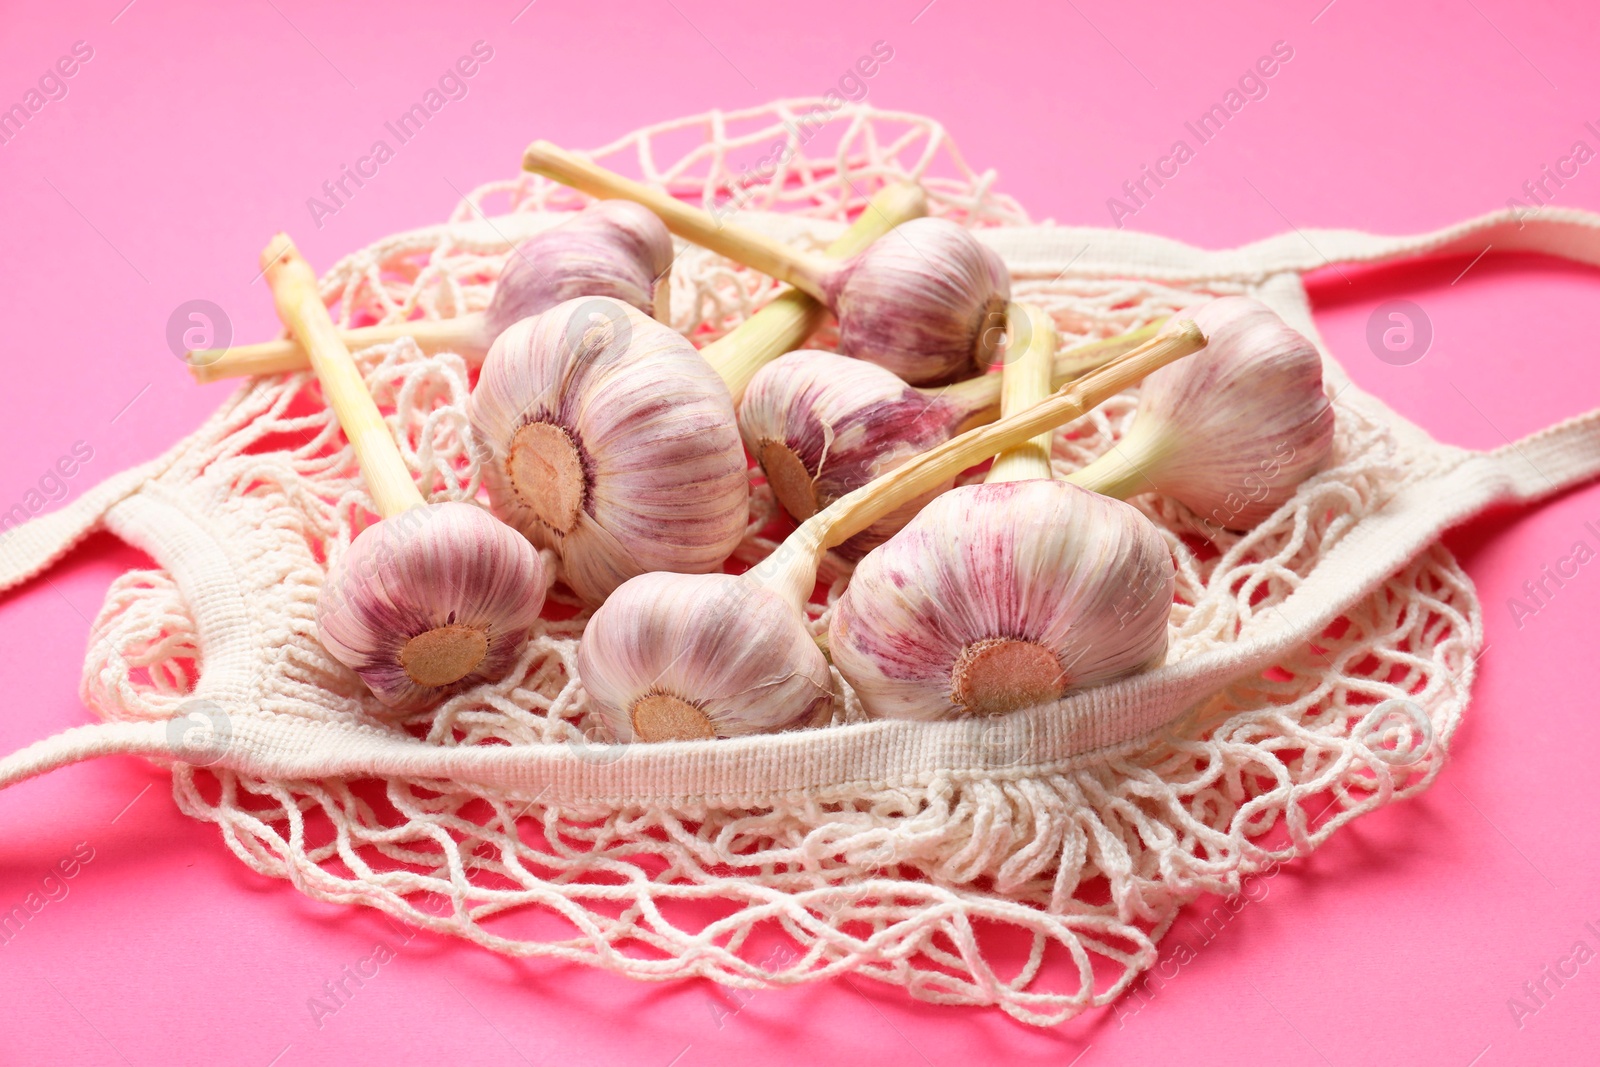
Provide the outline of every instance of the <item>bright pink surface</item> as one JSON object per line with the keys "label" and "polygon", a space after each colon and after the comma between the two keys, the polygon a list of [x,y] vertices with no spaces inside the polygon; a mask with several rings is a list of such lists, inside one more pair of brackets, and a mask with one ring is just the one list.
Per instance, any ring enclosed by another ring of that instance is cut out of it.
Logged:
{"label": "bright pink surface", "polygon": [[[69,493],[155,454],[192,429],[227,393],[192,386],[163,339],[170,311],[197,296],[225,306],[241,339],[269,336],[277,327],[252,263],[266,234],[288,225],[317,264],[390,232],[443,219],[462,189],[514,172],[522,145],[536,134],[582,148],[661,118],[823,92],[879,39],[896,53],[870,85],[870,102],[939,117],[969,159],[1043,220],[1106,225],[1108,199],[1281,39],[1295,51],[1269,84],[1129,225],[1209,246],[1233,245],[1300,225],[1416,233],[1500,206],[1580,139],[1600,149],[1600,77],[1592,58],[1600,22],[1593,4],[1442,0],[1405,9],[1358,0],[1234,3],[1226,14],[1178,3],[1008,5],[955,0],[765,5],[677,0],[630,9],[557,0],[341,8],[297,0],[221,5],[165,0],[4,7],[0,99],[7,107],[79,39],[95,54],[0,154],[8,254],[0,270],[7,314],[0,510],[19,500],[80,440],[94,450]],[[1483,597],[1488,650],[1452,763],[1431,793],[1357,822],[1317,855],[1280,873],[1157,995],[1045,1032],[990,1011],[938,1009],[856,979],[736,999],[704,982],[646,987],[586,969],[509,961],[452,941],[419,935],[319,1029],[306,1000],[392,935],[376,913],[320,905],[239,865],[211,827],[181,817],[152,766],[124,758],[70,768],[0,794],[0,911],[20,902],[76,850],[93,857],[0,953],[0,1062],[629,1064],[714,1063],[1296,1063],[1541,1064],[1590,1062],[1600,1006],[1600,960],[1588,963],[1537,1012],[1514,1021],[1507,1002],[1582,941],[1599,951],[1600,851],[1593,786],[1600,731],[1591,709],[1600,671],[1593,645],[1600,576],[1585,572],[1519,628],[1505,601],[1600,518],[1600,489],[1582,489],[1532,513],[1495,515],[1449,536]],[[1600,402],[1592,310],[1600,279],[1593,271],[1490,252],[1482,259],[1318,279],[1312,290],[1325,338],[1358,382],[1446,441],[1487,448]],[[75,694],[86,632],[110,579],[142,558],[103,535],[0,605],[0,666],[11,685],[0,745],[6,751],[88,719]],[[470,87],[341,212],[314,230],[303,203],[479,38],[496,50]],[[1393,296],[1422,304],[1436,330],[1432,351],[1410,367],[1379,363],[1364,342],[1369,313]],[[1556,195],[1560,205],[1600,208],[1600,162],[1591,162]],[[1197,947],[1196,909],[1176,932]]]}

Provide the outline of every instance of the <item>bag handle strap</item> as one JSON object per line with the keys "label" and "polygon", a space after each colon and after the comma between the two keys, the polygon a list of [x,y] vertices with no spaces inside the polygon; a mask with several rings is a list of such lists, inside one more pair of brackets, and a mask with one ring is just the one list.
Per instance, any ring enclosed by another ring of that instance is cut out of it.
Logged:
{"label": "bag handle strap", "polygon": [[44,572],[87,536],[100,528],[107,512],[119,502],[139,490],[146,482],[160,474],[171,464],[176,453],[171,452],[155,460],[114,474],[98,483],[65,507],[32,519],[0,534],[0,592],[4,592]]}
{"label": "bag handle strap", "polygon": [[1248,273],[1304,272],[1338,264],[1377,264],[1424,255],[1479,254],[1488,249],[1535,252],[1600,267],[1600,214],[1578,209],[1524,209],[1506,208],[1427,233],[1407,236],[1391,236],[1344,229],[1310,229],[1281,234],[1233,250]]}

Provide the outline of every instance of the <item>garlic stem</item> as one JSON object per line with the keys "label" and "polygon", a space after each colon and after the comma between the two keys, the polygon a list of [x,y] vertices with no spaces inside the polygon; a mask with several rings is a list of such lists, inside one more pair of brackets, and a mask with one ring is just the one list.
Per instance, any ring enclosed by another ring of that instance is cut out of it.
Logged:
{"label": "garlic stem", "polygon": [[[424,353],[468,350],[485,351],[494,338],[488,336],[483,313],[475,312],[451,319],[413,320],[362,327],[339,331],[348,349],[359,349],[393,342],[410,337]],[[185,357],[195,381],[202,384],[235,377],[273,374],[306,369],[310,365],[306,351],[293,337],[248,345],[190,351]]]}
{"label": "garlic stem", "polygon": [[826,298],[825,283],[835,266],[821,257],[804,255],[767,236],[718,219],[644,183],[624,177],[542,139],[528,146],[523,159],[524,169],[601,199],[626,199],[645,206],[658,215],[671,231],[690,241],[792,285],[821,300]]}
{"label": "garlic stem", "polygon": [[921,454],[892,471],[847,494],[801,524],[779,549],[747,574],[754,580],[802,605],[814,583],[815,569],[823,552],[870,526],[876,519],[988,457],[1076,419],[1159,368],[1205,347],[1206,339],[1193,320],[1170,320],[1157,336],[1079,380],[1066,385],[1040,404],[990,425],[974,428]]}
{"label": "garlic stem", "polygon": [[351,444],[376,507],[381,517],[389,518],[426,503],[406,467],[391,432],[383,420],[319,294],[315,274],[286,234],[278,233],[261,254],[261,262],[281,320],[308,353],[327,400]]}
{"label": "garlic stem", "polygon": [[[701,354],[727,383],[736,407],[753,377],[766,363],[796,348],[820,327],[828,311],[813,297],[795,288],[785,291],[727,335],[701,348]],[[915,183],[897,183],[876,192],[853,224],[824,251],[831,259],[845,259],[861,251],[900,223],[926,215],[926,192]]]}
{"label": "garlic stem", "polygon": [[1103,495],[1119,499],[1158,489],[1146,472],[1159,466],[1173,445],[1164,437],[1141,433],[1129,435],[1090,463],[1066,476],[1064,480]]}
{"label": "garlic stem", "polygon": [[[1007,417],[1023,412],[1046,399],[1052,390],[1052,375],[1056,344],[1056,335],[1052,319],[1036,306],[1012,303],[1007,310],[1006,360],[1002,376],[1002,416]],[[1052,433],[1047,432],[999,453],[985,479],[989,483],[1051,478]]]}
{"label": "garlic stem", "polygon": [[[1163,319],[1125,333],[1075,345],[1053,356],[1051,378],[1052,386],[1057,388],[1094,370],[1146,342],[1158,334],[1167,321]],[[966,429],[992,421],[1000,416],[1002,393],[1002,376],[988,372],[941,388],[920,388],[927,396],[950,402],[971,412],[960,428]]]}

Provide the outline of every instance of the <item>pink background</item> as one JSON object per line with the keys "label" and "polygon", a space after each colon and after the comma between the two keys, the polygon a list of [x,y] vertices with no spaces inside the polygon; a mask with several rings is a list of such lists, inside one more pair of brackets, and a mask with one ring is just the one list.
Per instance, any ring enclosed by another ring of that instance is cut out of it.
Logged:
{"label": "pink background", "polygon": [[[870,102],[939,117],[970,160],[1043,220],[1106,225],[1106,201],[1281,39],[1295,58],[1130,224],[1206,246],[1236,245],[1299,225],[1417,233],[1500,206],[1600,123],[1594,4],[1456,0],[1400,5],[1358,0],[1230,3],[1227,13],[1181,3],[818,2],[797,7],[696,0],[597,6],[562,0],[356,6],[281,0],[222,5],[162,0],[46,5],[4,3],[0,101],[8,106],[80,39],[95,55],[0,154],[8,254],[0,268],[7,318],[0,510],[20,500],[78,440],[94,450],[69,493],[157,453],[201,422],[228,387],[195,388],[163,340],[169,312],[192,297],[222,304],[243,340],[276,331],[265,289],[249,285],[263,238],[287,225],[318,264],[390,232],[443,219],[462,190],[514,171],[522,145],[536,135],[583,148],[662,118],[824,91],[879,39],[896,54],[870,83]],[[1156,997],[1040,1032],[991,1011],[936,1009],[859,980],[733,998],[703,982],[647,987],[586,969],[508,960],[428,934],[412,940],[337,1014],[314,1026],[306,1000],[391,935],[377,914],[317,904],[240,866],[210,827],[179,816],[160,772],[128,758],[76,766],[0,794],[0,911],[18,903],[83,842],[94,857],[0,954],[0,1060],[9,1063],[629,1063],[813,1062],[950,1065],[980,1062],[1541,1064],[1588,1061],[1600,1011],[1600,959],[1589,963],[1537,1013],[1514,1021],[1506,1002],[1600,925],[1600,823],[1594,815],[1597,572],[1586,571],[1519,627],[1505,601],[1600,518],[1600,490],[1586,488],[1532,513],[1498,513],[1447,538],[1479,586],[1489,649],[1453,762],[1431,793],[1358,822],[1311,859],[1284,870]],[[1318,279],[1312,290],[1325,339],[1357,381],[1448,442],[1490,448],[1600,400],[1592,271],[1491,250],[1485,258]],[[0,604],[0,669],[9,683],[0,743],[6,751],[88,719],[75,694],[85,633],[111,578],[143,558],[103,535]],[[319,232],[303,203],[478,38],[496,50],[471,86]],[[1421,304],[1436,331],[1431,352],[1409,367],[1379,363],[1364,342],[1369,314],[1394,296]],[[1600,160],[1557,192],[1557,204],[1600,209]]]}

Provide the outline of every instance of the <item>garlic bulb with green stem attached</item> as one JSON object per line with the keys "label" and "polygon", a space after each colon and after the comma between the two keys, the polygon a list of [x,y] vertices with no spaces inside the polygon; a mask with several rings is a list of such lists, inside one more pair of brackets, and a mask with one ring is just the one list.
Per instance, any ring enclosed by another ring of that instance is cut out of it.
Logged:
{"label": "garlic bulb with green stem attached", "polygon": [[[340,331],[347,348],[360,348],[410,338],[425,352],[454,351],[476,363],[504,329],[518,320],[575,297],[602,296],[619,299],[666,323],[669,319],[670,271],[674,256],[671,236],[660,220],[645,208],[626,201],[600,201],[575,214],[572,218],[515,246],[495,286],[487,309],[442,320],[411,320]],[[192,351],[186,357],[195,378],[203,383],[239,376],[276,373],[306,369],[311,365],[304,347],[292,338],[230,348]]]}
{"label": "garlic bulb with green stem attached", "polygon": [[793,727],[816,717],[831,699],[827,662],[803,625],[803,607],[813,592],[821,555],[886,513],[946,482],[960,471],[1002,450],[1074,419],[1162,365],[1202,348],[1206,340],[1192,322],[1174,320],[1155,338],[1016,416],[971,430],[912,459],[894,471],[845,496],[806,521],[766,559],[742,576],[645,574],[622,585],[590,618],[580,646],[577,672],[598,713],[617,740],[665,741],[728,736]]}
{"label": "garlic bulb with green stem attached", "polygon": [[[988,374],[936,389],[912,387],[882,367],[827,352],[800,349],[770,363],[754,376],[739,409],[740,429],[747,449],[761,466],[781,506],[799,522],[881,474],[963,430],[993,420],[1000,411],[1001,375]],[[1058,386],[1155,336],[1158,323],[1123,335],[1076,346],[1053,357],[1053,380]],[[839,554],[855,559],[889,537],[948,483],[896,509],[838,547]]]}
{"label": "garlic bulb with green stem attached", "polygon": [[[1165,541],[1146,517],[1129,505],[1052,478],[1049,433],[999,453],[983,484],[958,487],[932,501],[907,526],[860,561],[830,620],[829,647],[834,663],[872,717],[935,720],[1006,712],[1059,699],[1066,693],[1153,667],[1164,658],[1175,571]],[[1049,393],[1053,329],[1041,311],[1013,305],[1010,336],[1026,347],[1005,365],[1004,414],[1027,410]]]}
{"label": "garlic bulb with green stem attached", "polygon": [[[472,397],[470,417],[484,457],[485,482],[496,513],[538,545],[559,554],[563,579],[581,598],[596,603],[629,576],[656,570],[698,573],[716,569],[744,537],[748,515],[747,466],[733,413],[730,384],[740,387],[764,363],[804,338],[816,324],[816,304],[809,297],[784,295],[699,353],[682,337],[616,300],[593,298],[570,301],[505,329],[490,350]],[[883,189],[829,252],[846,253],[882,230],[925,209],[924,193],[913,186]]]}
{"label": "garlic bulb with green stem attached", "polygon": [[308,352],[326,398],[350,442],[381,520],[358,534],[332,570],[317,600],[318,634],[328,652],[359,675],[381,702],[398,711],[417,711],[471,684],[500,677],[516,662],[543,605],[548,578],[542,561],[527,541],[474,505],[454,502],[425,503],[318,294],[315,276],[288,237],[279,233],[262,254],[263,269],[283,323]]}
{"label": "garlic bulb with green stem attached", "polygon": [[1247,530],[1277,510],[1327,458],[1332,448],[1334,414],[1323,387],[1321,358],[1314,345],[1261,302],[1245,297],[1223,297],[1179,313],[1194,318],[1211,341],[1204,354],[1151,376],[1142,386],[1135,415],[1127,432],[1114,447],[1067,479],[1094,491],[1118,498],[1155,491],[1177,500],[1194,512],[1209,531]]}
{"label": "garlic bulb with green stem attached", "polygon": [[1010,297],[1010,276],[1001,259],[966,229],[948,220],[927,218],[907,222],[842,264],[800,253],[766,236],[714,217],[652,187],[614,173],[542,140],[525,150],[524,168],[598,197],[629,199],[649,207],[679,236],[799,288],[825,303],[839,318],[840,350],[885,367],[913,384],[947,381],[971,375],[987,365],[1003,328],[1004,309]]}

